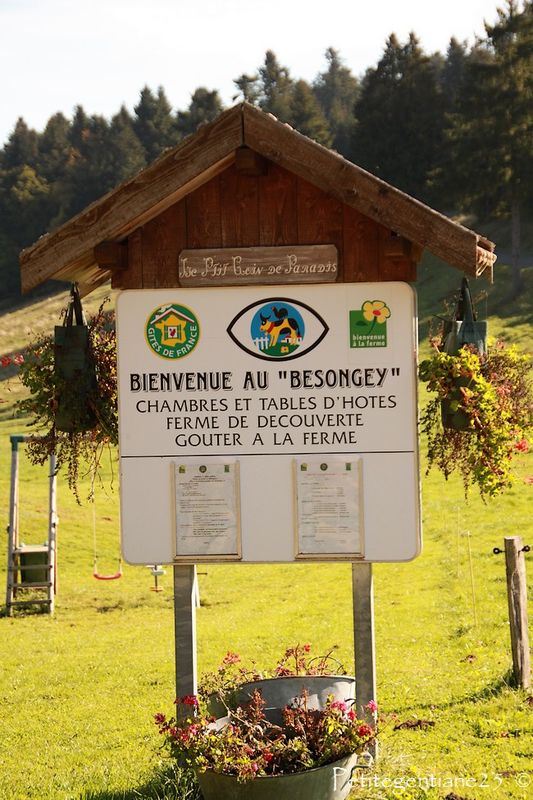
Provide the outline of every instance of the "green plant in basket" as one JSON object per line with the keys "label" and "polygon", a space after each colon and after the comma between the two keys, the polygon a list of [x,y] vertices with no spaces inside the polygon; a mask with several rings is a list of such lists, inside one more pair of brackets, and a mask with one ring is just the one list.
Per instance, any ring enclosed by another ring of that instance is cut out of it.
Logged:
{"label": "green plant in basket", "polygon": [[531,357],[512,346],[489,340],[486,353],[481,353],[472,345],[464,345],[454,355],[441,351],[441,340],[432,341],[434,351],[431,357],[421,362],[419,372],[421,380],[427,383],[427,390],[435,394],[420,415],[421,432],[427,435],[428,472],[434,465],[440,469],[446,478],[455,471],[462,476],[466,494],[472,484],[476,484],[483,499],[496,496],[513,483],[513,461],[515,456],[528,450],[528,441],[533,421],[533,390],[531,380]]}
{"label": "green plant in basket", "polygon": [[18,413],[32,417],[30,425],[37,429],[35,437],[28,445],[29,456],[33,463],[44,464],[53,452],[56,456],[57,468],[66,467],[68,484],[79,502],[78,483],[82,466],[95,474],[100,464],[105,447],[118,444],[116,341],[114,323],[111,313],[105,311],[103,303],[96,315],[90,319],[86,327],[85,360],[83,366],[76,366],[69,372],[58,368],[57,336],[50,335],[33,342],[24,353],[24,358],[20,365],[20,380],[30,390],[30,397],[18,402]]}

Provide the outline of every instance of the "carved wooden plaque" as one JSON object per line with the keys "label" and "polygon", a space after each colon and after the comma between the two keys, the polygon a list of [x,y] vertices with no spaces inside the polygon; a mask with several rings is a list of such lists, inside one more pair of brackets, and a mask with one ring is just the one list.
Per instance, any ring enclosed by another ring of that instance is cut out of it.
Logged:
{"label": "carved wooden plaque", "polygon": [[333,245],[306,245],[297,246],[208,249],[182,250],[179,256],[179,285],[190,287],[229,285],[335,282],[338,275],[338,263],[337,248]]}

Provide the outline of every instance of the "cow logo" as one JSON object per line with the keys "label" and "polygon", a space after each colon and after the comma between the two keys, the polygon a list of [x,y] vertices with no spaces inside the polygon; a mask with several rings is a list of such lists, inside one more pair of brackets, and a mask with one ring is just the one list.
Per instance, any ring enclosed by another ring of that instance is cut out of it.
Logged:
{"label": "cow logo", "polygon": [[391,317],[391,312],[385,302],[380,300],[367,300],[362,305],[361,310],[350,310],[349,322],[350,348],[387,347],[387,320]]}
{"label": "cow logo", "polygon": [[174,302],[157,308],[149,316],[146,325],[146,340],[150,348],[158,355],[166,359],[179,359],[189,354],[197,345],[200,333],[199,323],[194,313],[188,308]]}
{"label": "cow logo", "polygon": [[227,332],[235,343],[247,353],[264,360],[287,360],[297,358],[313,349],[320,343],[329,330],[328,326],[319,314],[304,303],[286,298],[275,297],[253,303],[242,310],[232,321],[228,327]]}
{"label": "cow logo", "polygon": [[252,318],[251,327],[251,336],[254,344],[260,352],[272,358],[283,358],[293,354],[304,341],[305,331],[305,325],[301,313],[292,305],[287,304],[278,306],[270,303],[258,310]]}

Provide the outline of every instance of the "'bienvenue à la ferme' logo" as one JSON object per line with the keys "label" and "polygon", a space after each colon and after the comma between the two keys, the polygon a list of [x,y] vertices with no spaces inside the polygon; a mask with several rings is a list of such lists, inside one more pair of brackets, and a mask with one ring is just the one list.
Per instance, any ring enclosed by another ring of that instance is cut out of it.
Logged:
{"label": "'bienvenue \u00e0 la ferme' logo", "polygon": [[350,332],[350,347],[354,348],[387,347],[387,319],[391,316],[391,312],[386,303],[380,300],[364,301],[361,310],[351,310],[349,322]]}
{"label": "'bienvenue \u00e0 la ferme' logo", "polygon": [[196,316],[188,307],[172,303],[156,308],[149,316],[145,327],[146,340],[150,348],[158,355],[167,359],[178,359],[188,355],[195,347],[198,342],[200,333],[200,327]]}

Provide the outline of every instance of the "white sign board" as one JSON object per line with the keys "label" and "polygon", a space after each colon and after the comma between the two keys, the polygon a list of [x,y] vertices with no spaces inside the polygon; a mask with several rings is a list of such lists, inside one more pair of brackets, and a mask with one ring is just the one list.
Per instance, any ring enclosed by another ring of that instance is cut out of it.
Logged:
{"label": "white sign board", "polygon": [[[414,293],[407,283],[382,283],[135,290],[120,292],[117,303],[122,536],[124,557],[131,563],[162,563],[233,559],[248,562],[289,562],[308,557],[339,560],[398,561],[413,559],[420,550],[420,526],[416,380],[416,314]],[[207,482],[198,484],[202,523],[194,523],[189,506],[191,486],[181,488],[176,476],[203,465],[223,475],[222,465],[232,464],[233,478],[213,484],[212,497]],[[310,498],[322,464],[328,465],[331,504]],[[309,463],[309,477],[303,483],[297,468]],[[231,496],[234,500],[223,508],[223,498]],[[209,502],[217,509],[209,520]],[[227,530],[219,530],[225,514]],[[217,542],[225,552],[217,557]]]}

